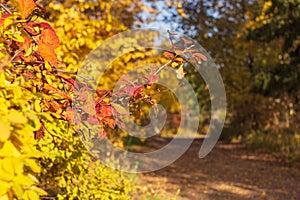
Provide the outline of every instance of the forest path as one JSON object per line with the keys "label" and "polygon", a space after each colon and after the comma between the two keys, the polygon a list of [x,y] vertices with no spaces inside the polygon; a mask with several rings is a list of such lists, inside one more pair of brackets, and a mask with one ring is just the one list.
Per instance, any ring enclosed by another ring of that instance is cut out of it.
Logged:
{"label": "forest path", "polygon": [[[140,181],[138,189],[141,193],[148,193],[148,199],[173,199],[178,189],[181,189],[177,199],[193,200],[210,199],[216,200],[233,199],[241,200],[246,199],[266,199],[271,200],[276,199],[280,200],[285,199],[300,199],[300,163],[290,165],[270,155],[252,151],[240,144],[225,144],[220,142],[216,145],[211,153],[203,159],[198,159],[198,153],[203,140],[201,139],[196,139],[185,154],[179,159],[169,166],[158,171],[146,173],[140,175]],[[171,139],[156,138],[149,143],[150,148],[155,148],[166,145]]]}

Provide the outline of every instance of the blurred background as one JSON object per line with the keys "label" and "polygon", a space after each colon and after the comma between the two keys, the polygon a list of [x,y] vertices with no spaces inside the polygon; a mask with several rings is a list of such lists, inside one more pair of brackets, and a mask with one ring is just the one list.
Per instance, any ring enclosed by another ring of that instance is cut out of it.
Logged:
{"label": "blurred background", "polygon": [[[66,63],[69,69],[73,70],[77,68],[88,53],[106,38],[125,30],[137,28],[161,28],[179,32],[195,40],[206,49],[220,69],[226,89],[228,105],[228,110],[226,124],[221,139],[229,142],[233,140],[241,141],[255,148],[265,148],[272,152],[281,152],[289,159],[294,160],[300,156],[299,116],[299,54],[300,42],[299,38],[300,20],[300,6],[298,0],[249,1],[241,0],[225,1],[221,0],[215,1],[136,1],[77,1],[67,0],[65,1],[48,1],[43,4],[47,7],[46,17],[51,21],[63,44],[59,48],[57,52],[60,59]],[[198,96],[201,107],[201,119],[199,131],[200,134],[206,133],[207,127],[210,117],[210,101],[208,92],[202,78],[190,72],[186,77],[192,84]],[[134,62],[154,62],[150,54],[137,52],[130,57],[126,56],[112,68],[107,80],[103,80],[103,85],[114,85],[114,81],[125,71],[123,62],[130,63],[134,66]],[[174,108],[169,108],[171,118],[175,119],[175,123],[169,123],[169,129],[164,133],[176,132],[176,120],[178,113],[177,104],[173,103]],[[126,65],[127,69],[131,67]]]}

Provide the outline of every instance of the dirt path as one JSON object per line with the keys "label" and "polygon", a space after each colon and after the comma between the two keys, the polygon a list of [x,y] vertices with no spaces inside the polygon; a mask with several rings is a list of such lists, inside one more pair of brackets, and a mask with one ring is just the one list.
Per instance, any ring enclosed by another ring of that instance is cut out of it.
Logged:
{"label": "dirt path", "polygon": [[[293,199],[300,199],[300,164],[289,165],[271,156],[248,150],[244,146],[237,144],[227,144],[219,143],[208,156],[203,159],[197,157],[202,141],[201,139],[196,139],[187,152],[179,159],[171,165],[158,171],[141,175],[141,182],[139,188],[141,192],[148,193],[149,199],[172,199],[175,195],[178,189],[181,189],[177,199],[189,199],[193,200],[210,199],[231,199],[235,199],[239,200],[248,199],[276,199],[280,200]],[[155,146],[164,145],[168,143],[168,139],[153,140],[150,145]]]}

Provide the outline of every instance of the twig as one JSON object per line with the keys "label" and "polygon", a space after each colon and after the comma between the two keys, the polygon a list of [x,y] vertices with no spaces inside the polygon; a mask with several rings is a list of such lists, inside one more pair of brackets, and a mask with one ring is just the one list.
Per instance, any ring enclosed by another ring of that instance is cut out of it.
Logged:
{"label": "twig", "polygon": [[[25,33],[26,31],[26,34],[30,36],[35,43],[36,44],[38,44],[38,42],[30,33],[30,32],[23,28],[22,29]],[[6,6],[1,3],[0,2],[0,7],[4,9],[6,11],[4,12],[8,12],[7,13],[12,15],[12,13]]]}
{"label": "twig", "polygon": [[[161,71],[168,65],[174,61],[176,57],[177,58],[177,57],[181,55],[178,55],[174,47],[174,43],[172,39],[171,33],[169,30],[167,31],[169,35],[169,39],[171,43],[173,51],[176,53],[176,56],[175,55],[173,59],[169,61],[158,69],[153,75],[156,75]],[[181,52],[184,53],[188,50],[194,47],[193,43],[192,45],[186,48]]]}
{"label": "twig", "polygon": [[8,14],[12,14],[12,13],[6,6],[1,3],[0,2],[0,7],[2,7]]}
{"label": "twig", "polygon": [[173,59],[171,60],[170,60],[158,69],[153,75],[156,75],[161,71],[168,65],[173,62],[174,59]]}
{"label": "twig", "polygon": [[171,33],[168,29],[167,31],[169,35],[169,39],[171,43],[173,51],[176,52],[175,50],[173,41],[171,35]]}
{"label": "twig", "polygon": [[77,72],[65,71],[66,70],[56,69],[55,67],[55,71],[62,73],[68,74],[72,74],[77,76],[85,80],[86,81],[94,80],[94,78],[88,78],[81,75],[77,74]]}

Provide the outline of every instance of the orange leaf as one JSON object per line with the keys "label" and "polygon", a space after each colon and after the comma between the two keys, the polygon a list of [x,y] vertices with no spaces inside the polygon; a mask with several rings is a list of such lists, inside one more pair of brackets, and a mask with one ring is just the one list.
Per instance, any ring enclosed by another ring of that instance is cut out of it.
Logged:
{"label": "orange leaf", "polygon": [[113,110],[111,105],[104,105],[103,107],[100,115],[102,116],[100,117],[108,117],[113,115]]}
{"label": "orange leaf", "polygon": [[47,43],[40,43],[38,48],[39,50],[40,55],[42,56],[44,60],[49,62],[53,65],[56,66],[57,64],[57,59],[54,49],[52,45]]}
{"label": "orange leaf", "polygon": [[36,5],[34,1],[35,0],[14,0],[15,3],[18,9],[21,14],[22,19],[24,19],[30,15],[33,11],[35,9]]}
{"label": "orange leaf", "polygon": [[67,107],[66,111],[65,112],[65,119],[71,123],[74,123],[75,122],[74,118],[75,114],[75,112],[71,107]]}
{"label": "orange leaf", "polygon": [[48,29],[44,29],[41,34],[40,39],[40,43],[44,43],[49,44],[54,48],[55,48],[59,47],[60,41],[54,30],[51,28],[46,28]]}
{"label": "orange leaf", "polygon": [[173,59],[175,57],[173,53],[168,52],[164,52],[163,54],[165,57],[165,58],[169,59]]}
{"label": "orange leaf", "polygon": [[105,124],[107,124],[110,128],[114,129],[115,125],[116,127],[116,123],[115,119],[109,118],[104,118],[103,120]]}
{"label": "orange leaf", "polygon": [[54,101],[51,101],[50,103],[55,112],[59,111],[62,107],[63,106],[58,103]]}

